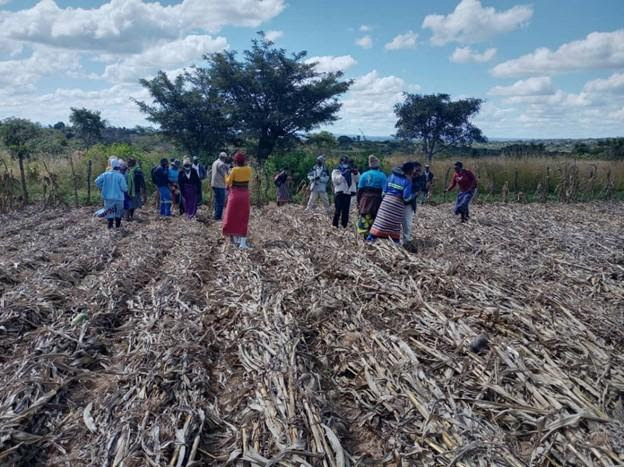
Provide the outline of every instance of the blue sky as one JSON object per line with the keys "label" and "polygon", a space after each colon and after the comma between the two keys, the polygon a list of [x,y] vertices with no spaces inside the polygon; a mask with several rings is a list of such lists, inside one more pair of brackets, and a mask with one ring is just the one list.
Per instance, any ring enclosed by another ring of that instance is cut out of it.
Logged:
{"label": "blue sky", "polygon": [[173,0],[150,2],[143,0],[0,0],[0,118],[17,115],[47,124],[67,119],[71,105],[98,109],[111,124],[129,126],[146,123],[129,97],[149,98],[136,81],[161,69],[173,76],[193,63],[201,64],[201,54],[227,49],[244,50],[258,30],[264,30],[278,45],[292,51],[307,50],[321,71],[341,70],[355,83],[342,100],[341,119],[328,130],[338,133],[363,133],[377,137],[394,133],[393,105],[400,100],[403,92],[448,93],[455,97],[480,97],[487,101],[475,121],[489,137],[528,138],[624,136],[624,0],[537,0],[530,3],[511,0],[397,0],[389,1],[313,0]]}

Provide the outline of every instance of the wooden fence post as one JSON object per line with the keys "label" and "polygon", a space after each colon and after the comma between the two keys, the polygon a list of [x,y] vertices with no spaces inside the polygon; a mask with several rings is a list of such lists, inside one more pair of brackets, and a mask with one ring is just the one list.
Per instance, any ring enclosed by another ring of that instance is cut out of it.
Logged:
{"label": "wooden fence post", "polygon": [[91,188],[92,168],[92,160],[90,159],[88,160],[87,173],[87,204],[90,205],[91,203]]}
{"label": "wooden fence post", "polygon": [[78,186],[73,159],[73,154],[70,154],[69,158],[71,171],[72,173],[72,178],[74,193],[74,202],[76,207],[80,206],[79,205],[78,192]]}

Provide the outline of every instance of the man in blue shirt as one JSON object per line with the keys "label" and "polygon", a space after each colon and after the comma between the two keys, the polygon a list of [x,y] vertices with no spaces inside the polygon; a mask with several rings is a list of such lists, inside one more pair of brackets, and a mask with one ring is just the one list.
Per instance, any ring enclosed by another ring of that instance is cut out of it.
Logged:
{"label": "man in blue shirt", "polygon": [[108,228],[112,229],[114,220],[116,228],[120,228],[124,205],[124,194],[128,189],[126,179],[120,172],[120,163],[116,158],[110,162],[112,170],[103,173],[96,178],[95,185],[100,189],[104,203],[104,207],[107,211]]}

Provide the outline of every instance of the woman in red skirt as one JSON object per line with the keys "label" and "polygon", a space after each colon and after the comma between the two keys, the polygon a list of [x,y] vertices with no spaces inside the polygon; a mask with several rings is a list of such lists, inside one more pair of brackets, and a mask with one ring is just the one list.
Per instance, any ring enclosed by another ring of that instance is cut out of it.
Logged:
{"label": "woman in red skirt", "polygon": [[223,224],[223,234],[230,237],[233,243],[243,249],[248,248],[247,241],[247,234],[250,211],[249,184],[252,175],[251,168],[245,164],[245,155],[239,151],[234,155],[234,163],[235,165],[226,178],[226,185],[229,191]]}

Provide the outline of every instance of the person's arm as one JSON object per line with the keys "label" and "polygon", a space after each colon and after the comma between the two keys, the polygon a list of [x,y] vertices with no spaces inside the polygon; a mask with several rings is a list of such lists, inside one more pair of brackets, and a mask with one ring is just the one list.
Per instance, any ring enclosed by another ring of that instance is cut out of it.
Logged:
{"label": "person's arm", "polygon": [[126,178],[122,176],[121,178],[120,176],[120,187],[123,192],[127,193],[128,189]]}
{"label": "person's arm", "polygon": [[327,183],[329,180],[329,174],[327,170],[324,170],[321,174],[320,178],[320,182],[323,183]]}
{"label": "person's arm", "polygon": [[228,188],[232,186],[236,173],[236,168],[233,168],[225,177],[226,186],[228,187]]}
{"label": "person's arm", "polygon": [[447,192],[453,189],[457,184],[456,174],[454,174],[450,185],[446,189],[445,191]]}
{"label": "person's arm", "polygon": [[103,174],[100,174],[95,180],[95,185],[101,190],[103,183]]}
{"label": "person's arm", "polygon": [[408,182],[406,186],[404,187],[403,192],[403,199],[405,204],[408,204],[414,199],[415,195],[412,188],[412,183]]}

